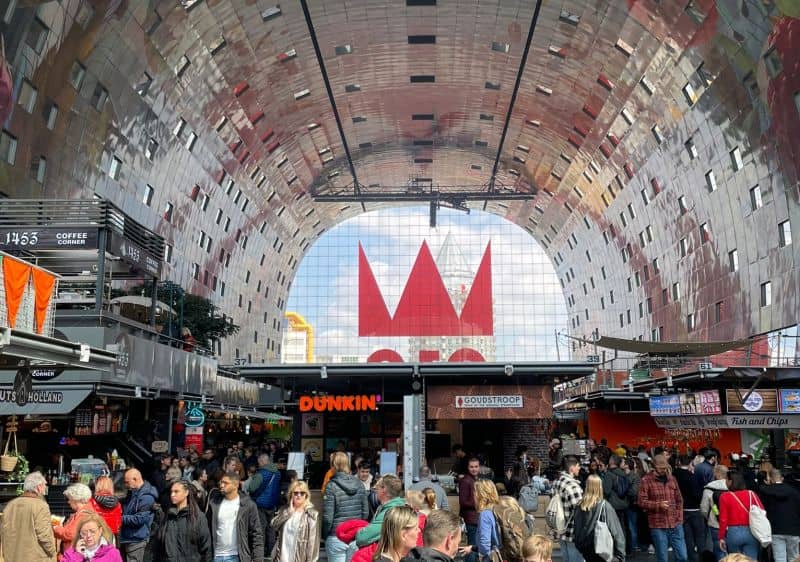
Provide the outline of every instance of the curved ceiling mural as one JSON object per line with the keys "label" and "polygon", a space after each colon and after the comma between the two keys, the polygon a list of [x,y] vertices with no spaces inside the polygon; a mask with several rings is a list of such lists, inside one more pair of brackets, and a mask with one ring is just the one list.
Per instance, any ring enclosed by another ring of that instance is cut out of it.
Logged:
{"label": "curved ceiling mural", "polygon": [[797,324],[800,283],[798,272],[798,178],[800,135],[800,14],[793,1],[722,0],[502,1],[407,0],[385,4],[337,0],[274,3],[270,0],[97,1],[27,2],[8,0],[0,4],[1,28],[13,74],[13,106],[0,141],[0,190],[9,197],[107,198],[165,237],[172,250],[167,276],[195,292],[207,294],[243,328],[222,355],[251,352],[254,360],[269,359],[253,334],[276,341],[291,280],[304,253],[326,229],[360,212],[417,198],[487,210],[522,226],[542,244],[557,267],[576,335],[605,334],[635,338],[712,340],[747,336]]}

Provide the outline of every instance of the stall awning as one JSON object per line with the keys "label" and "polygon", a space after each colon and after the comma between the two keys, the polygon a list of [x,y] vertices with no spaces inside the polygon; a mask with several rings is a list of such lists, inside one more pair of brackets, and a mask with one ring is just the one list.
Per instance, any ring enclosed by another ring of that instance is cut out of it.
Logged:
{"label": "stall awning", "polygon": [[68,414],[80,405],[93,391],[93,385],[80,385],[68,386],[55,384],[51,385],[43,384],[33,386],[32,390],[25,396],[18,396],[16,391],[9,385],[0,386],[0,416],[11,415],[51,415]]}
{"label": "stall awning", "polygon": [[646,354],[662,356],[674,356],[705,357],[743,348],[753,343],[752,339],[746,339],[730,341],[708,342],[651,342],[601,336],[596,343],[600,347],[638,354]]}
{"label": "stall awning", "polygon": [[237,407],[229,407],[223,408],[222,406],[205,404],[203,407],[204,410],[226,414],[233,414],[238,416],[261,420],[277,422],[278,421],[293,421],[292,417],[245,408],[240,409]]}

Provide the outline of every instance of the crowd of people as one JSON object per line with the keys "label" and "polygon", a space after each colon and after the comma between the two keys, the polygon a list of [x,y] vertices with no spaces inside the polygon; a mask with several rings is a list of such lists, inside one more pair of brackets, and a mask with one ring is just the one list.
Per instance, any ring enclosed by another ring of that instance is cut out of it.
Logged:
{"label": "crowd of people", "polygon": [[[97,478],[93,490],[83,483],[71,484],[64,493],[72,513],[66,520],[55,522],[44,499],[48,483],[39,471],[26,477],[22,496],[7,503],[0,526],[0,545],[5,562],[65,561],[70,562],[265,562],[318,562],[322,547],[329,562],[452,562],[455,557],[468,562],[551,562],[554,540],[559,541],[563,562],[622,562],[636,551],[649,551],[660,562],[667,562],[670,550],[675,562],[763,560],[765,546],[770,545],[773,562],[796,562],[800,537],[800,492],[783,481],[782,472],[766,464],[755,472],[742,465],[728,467],[719,462],[719,452],[709,446],[693,457],[662,449],[633,451],[622,445],[611,451],[603,440],[591,450],[588,464],[573,456],[560,454],[560,441],[553,440],[547,466],[549,479],[530,474],[527,451],[521,450],[515,465],[496,483],[475,456],[456,454],[458,513],[426,465],[407,489],[396,474],[376,475],[369,460],[339,451],[333,452],[323,486],[320,512],[312,503],[308,484],[273,459],[282,460],[276,448],[231,447],[221,463],[212,449],[175,458],[165,455],[158,459],[159,466],[146,480],[137,467],[124,472],[125,498],[117,497],[110,477]],[[538,494],[550,491],[544,518],[549,536],[535,532]],[[555,458],[560,465],[552,472]]]}
{"label": "crowd of people", "polygon": [[681,454],[659,447],[650,452],[641,447],[635,450],[620,444],[613,452],[604,440],[591,448],[589,466],[584,466],[577,457],[559,454],[560,442],[556,438],[550,448],[550,459],[558,458],[562,466],[553,485],[554,501],[548,507],[547,522],[560,542],[564,562],[600,562],[596,547],[598,519],[605,523],[615,559],[622,560],[639,550],[655,554],[657,562],[667,562],[670,550],[676,562],[720,561],[729,554],[740,554],[756,560],[763,559],[768,545],[773,562],[797,561],[800,536],[800,490],[784,482],[783,473],[765,461],[758,469],[751,467],[748,459],[732,454],[730,466],[721,463],[720,452],[709,443],[695,455]]}

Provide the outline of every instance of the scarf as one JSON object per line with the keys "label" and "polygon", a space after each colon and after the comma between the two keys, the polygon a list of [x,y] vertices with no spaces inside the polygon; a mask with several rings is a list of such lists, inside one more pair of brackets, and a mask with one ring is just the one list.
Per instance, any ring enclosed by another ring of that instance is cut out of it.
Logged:
{"label": "scarf", "polygon": [[82,548],[80,552],[84,558],[84,559],[88,560],[92,560],[99,549],[103,546],[108,545],[108,543],[105,538],[106,537],[101,537],[100,541],[95,547],[91,549],[87,547]]}

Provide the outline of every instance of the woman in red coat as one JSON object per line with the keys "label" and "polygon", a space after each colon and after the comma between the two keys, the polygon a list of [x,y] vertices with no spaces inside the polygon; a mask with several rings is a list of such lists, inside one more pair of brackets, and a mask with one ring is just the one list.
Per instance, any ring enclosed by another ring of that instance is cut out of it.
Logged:
{"label": "woman in red coat", "polygon": [[115,537],[119,534],[122,521],[122,512],[119,500],[114,494],[114,490],[113,481],[107,476],[101,476],[96,479],[94,495],[89,502],[91,506],[103,519],[108,526]]}

